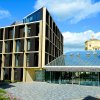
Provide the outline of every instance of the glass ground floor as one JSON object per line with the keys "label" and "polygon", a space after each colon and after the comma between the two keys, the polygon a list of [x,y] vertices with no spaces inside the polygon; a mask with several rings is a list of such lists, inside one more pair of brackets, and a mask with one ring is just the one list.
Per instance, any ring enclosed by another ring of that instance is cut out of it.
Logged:
{"label": "glass ground floor", "polygon": [[77,84],[82,85],[95,86],[99,86],[100,84],[100,72],[65,72],[51,71],[46,71],[45,74],[45,81],[52,83],[65,84]]}

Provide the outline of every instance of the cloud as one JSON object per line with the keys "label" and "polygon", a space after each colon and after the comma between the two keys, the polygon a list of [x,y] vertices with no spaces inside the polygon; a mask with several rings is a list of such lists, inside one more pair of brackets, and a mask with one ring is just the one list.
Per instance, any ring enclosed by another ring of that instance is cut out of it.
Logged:
{"label": "cloud", "polygon": [[[63,32],[64,40],[64,52],[68,51],[69,50],[84,50],[85,42],[85,41],[90,39],[93,38],[100,39],[100,32],[95,33],[94,31],[90,30],[87,31],[78,33],[72,32]],[[92,37],[93,36],[95,37]]]}
{"label": "cloud", "polygon": [[0,9],[0,19],[6,18],[11,16],[10,12],[8,10],[4,10]]}
{"label": "cloud", "polygon": [[76,23],[82,20],[87,18],[92,17],[97,14],[100,13],[100,2],[93,2],[93,0],[37,0],[37,1],[34,7],[36,9],[38,9],[43,6],[46,6],[51,13],[55,16],[56,16],[56,20],[58,17],[58,20],[68,20],[72,23]]}

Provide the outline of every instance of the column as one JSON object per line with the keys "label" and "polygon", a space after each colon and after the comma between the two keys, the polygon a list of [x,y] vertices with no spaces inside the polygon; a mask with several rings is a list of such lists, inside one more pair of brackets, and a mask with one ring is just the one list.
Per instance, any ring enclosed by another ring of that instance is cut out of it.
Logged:
{"label": "column", "polygon": [[23,82],[26,82],[26,54],[27,42],[26,38],[27,36],[27,25],[25,25],[25,32],[24,45],[24,53],[23,51],[24,55],[23,68]]}
{"label": "column", "polygon": [[15,33],[15,27],[14,25],[14,29],[13,40],[13,49],[12,58],[12,62],[11,75],[11,82],[14,82],[14,73],[15,61],[15,57],[14,52],[15,54],[15,47],[16,49],[15,44],[15,39],[14,41]]}
{"label": "column", "polygon": [[1,72],[1,80],[4,80],[4,58],[5,46],[4,40],[5,38],[5,29],[4,27],[3,34],[3,38],[2,51],[2,59]]}

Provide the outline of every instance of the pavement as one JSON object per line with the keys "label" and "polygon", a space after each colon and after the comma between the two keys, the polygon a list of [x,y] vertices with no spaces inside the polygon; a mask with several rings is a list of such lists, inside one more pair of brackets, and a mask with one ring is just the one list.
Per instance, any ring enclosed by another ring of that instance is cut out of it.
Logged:
{"label": "pavement", "polygon": [[100,100],[100,87],[98,86],[84,86],[80,85],[68,84],[57,84],[42,82],[34,82],[28,83],[18,82],[16,83],[12,83],[8,86],[5,85],[0,87],[3,88],[8,92],[17,97],[21,100]]}

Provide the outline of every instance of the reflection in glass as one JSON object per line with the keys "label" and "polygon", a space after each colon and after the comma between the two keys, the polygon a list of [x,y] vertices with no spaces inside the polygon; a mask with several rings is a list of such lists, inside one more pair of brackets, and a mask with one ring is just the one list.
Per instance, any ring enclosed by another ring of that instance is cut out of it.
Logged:
{"label": "reflection in glass", "polygon": [[19,51],[20,47],[20,40],[17,40],[16,43],[16,52],[19,52],[20,50]]}
{"label": "reflection in glass", "polygon": [[56,83],[69,84],[76,84],[83,85],[94,86],[98,86],[100,84],[99,80],[100,82],[100,73],[98,72],[65,72],[51,71],[46,71],[45,74],[45,80],[48,82]]}

